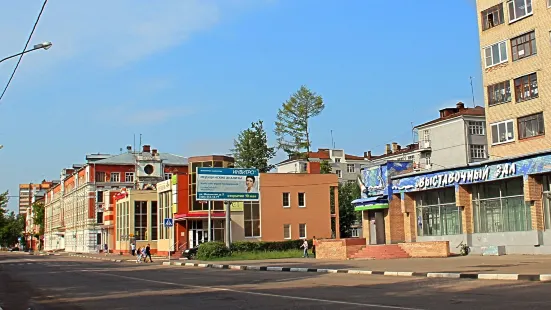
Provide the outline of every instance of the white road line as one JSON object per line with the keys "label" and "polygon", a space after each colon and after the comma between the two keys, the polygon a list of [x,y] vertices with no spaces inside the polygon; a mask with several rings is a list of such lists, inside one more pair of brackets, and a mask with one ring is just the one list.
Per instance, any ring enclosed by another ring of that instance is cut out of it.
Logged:
{"label": "white road line", "polygon": [[324,303],[337,304],[353,306],[371,307],[375,308],[405,310],[424,310],[426,309],[386,305],[378,304],[370,304],[340,301],[322,299],[303,297],[284,295],[265,293],[246,291],[208,286],[189,285],[163,281],[159,281],[141,278],[118,275],[98,272],[92,272],[96,274],[139,281],[144,281],[154,283],[199,289],[215,291],[229,292],[250,295],[281,298],[286,299],[309,301]]}

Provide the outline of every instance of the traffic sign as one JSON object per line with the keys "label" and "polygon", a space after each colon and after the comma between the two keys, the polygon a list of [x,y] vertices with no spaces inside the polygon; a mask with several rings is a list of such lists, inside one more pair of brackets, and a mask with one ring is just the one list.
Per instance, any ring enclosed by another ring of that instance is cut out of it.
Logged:
{"label": "traffic sign", "polygon": [[173,219],[171,218],[165,218],[164,221],[164,226],[167,227],[172,227],[173,225]]}

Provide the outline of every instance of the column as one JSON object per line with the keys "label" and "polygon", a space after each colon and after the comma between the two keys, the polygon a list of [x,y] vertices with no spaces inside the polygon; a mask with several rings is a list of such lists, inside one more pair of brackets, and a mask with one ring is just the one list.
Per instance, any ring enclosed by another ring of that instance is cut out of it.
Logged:
{"label": "column", "polygon": [[333,189],[334,196],[335,216],[335,237],[336,239],[340,239],[340,230],[339,211],[339,207],[338,190],[338,186],[334,186]]}
{"label": "column", "polygon": [[524,177],[524,193],[525,201],[530,201],[531,203],[530,207],[531,219],[532,230],[540,231],[544,231],[544,219],[542,197],[542,176],[534,175],[529,175]]}
{"label": "column", "polygon": [[474,234],[474,216],[472,202],[472,185],[458,185],[455,189],[456,206],[462,207],[462,233],[467,234]]}
{"label": "column", "polygon": [[401,199],[401,205],[403,217],[404,225],[405,242],[416,242],[416,214],[414,194],[412,193],[403,193],[400,195]]}

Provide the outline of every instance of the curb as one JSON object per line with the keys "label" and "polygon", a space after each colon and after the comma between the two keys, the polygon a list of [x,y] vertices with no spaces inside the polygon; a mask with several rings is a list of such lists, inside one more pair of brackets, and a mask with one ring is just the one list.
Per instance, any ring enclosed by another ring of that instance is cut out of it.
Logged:
{"label": "curb", "polygon": [[370,270],[344,269],[329,269],[307,268],[296,268],[286,267],[264,266],[230,265],[195,263],[169,262],[163,262],[162,265],[168,266],[170,265],[188,267],[206,268],[240,270],[268,271],[287,272],[298,272],[351,274],[362,275],[380,275],[387,276],[410,277],[438,278],[459,279],[497,280],[530,281],[547,282],[551,282],[551,274],[487,274],[457,273],[431,272],[425,272],[421,273],[415,272],[370,271]]}
{"label": "curb", "polygon": [[67,256],[75,257],[86,258],[90,259],[103,260],[108,261],[117,262],[119,263],[124,261],[121,259],[114,259],[99,257],[90,256],[80,255],[76,255],[70,254]]}

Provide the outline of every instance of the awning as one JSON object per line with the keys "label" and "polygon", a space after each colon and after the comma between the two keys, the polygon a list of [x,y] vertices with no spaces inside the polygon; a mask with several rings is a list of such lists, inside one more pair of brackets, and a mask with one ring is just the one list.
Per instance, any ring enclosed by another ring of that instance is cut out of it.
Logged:
{"label": "awning", "polygon": [[389,207],[388,203],[380,203],[376,204],[364,205],[357,206],[355,207],[355,211],[373,210],[382,209],[388,209]]}
{"label": "awning", "polygon": [[389,207],[388,204],[388,198],[385,196],[378,196],[376,197],[372,197],[357,199],[353,201],[352,202],[352,203],[355,207],[355,211],[371,210],[380,209],[385,209]]}
{"label": "awning", "polygon": [[357,206],[360,205],[373,204],[381,202],[388,203],[388,200],[386,196],[375,196],[377,197],[373,197],[363,198],[357,199],[352,201],[352,204]]}

